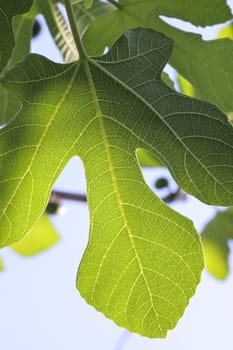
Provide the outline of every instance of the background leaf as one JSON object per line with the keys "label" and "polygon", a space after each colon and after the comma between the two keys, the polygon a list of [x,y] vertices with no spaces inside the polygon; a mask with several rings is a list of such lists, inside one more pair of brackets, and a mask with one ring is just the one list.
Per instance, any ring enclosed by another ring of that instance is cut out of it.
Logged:
{"label": "background leaf", "polygon": [[180,75],[178,75],[177,80],[177,81],[179,85],[180,91],[184,94],[188,96],[195,97],[196,95],[195,91],[193,87],[190,83],[190,82]]}
{"label": "background leaf", "polygon": [[15,45],[15,41],[12,26],[12,18],[16,15],[28,12],[32,4],[32,0],[17,1],[11,0],[6,1],[4,0],[0,0],[0,17],[1,29],[0,52],[0,73],[4,67],[7,63],[11,56]]}
{"label": "background leaf", "polygon": [[233,208],[229,208],[228,210],[222,212],[218,212],[214,218],[205,226],[201,235],[206,259],[206,269],[215,277],[219,279],[224,279],[227,277],[229,270],[229,250],[228,241],[233,238]]}
{"label": "background leaf", "polygon": [[2,258],[0,258],[0,271],[3,271],[4,269],[4,264]]}
{"label": "background leaf", "polygon": [[226,38],[233,39],[233,23],[230,23],[230,24],[220,30],[217,36],[219,39]]}
{"label": "background leaf", "polygon": [[60,238],[50,220],[49,219],[48,215],[44,214],[40,219],[38,223],[28,235],[20,241],[11,246],[12,249],[19,254],[25,256],[30,256],[35,255],[44,251],[50,248],[59,241]]}
{"label": "background leaf", "polygon": [[[111,47],[113,44],[126,30],[140,26],[163,32],[174,40],[174,50],[169,62],[180,74],[192,84],[198,97],[212,102],[216,104],[226,112],[233,111],[232,93],[233,87],[233,69],[229,60],[233,49],[233,45],[232,41],[228,39],[220,40],[215,40],[207,42],[201,39],[199,35],[185,32],[169,25],[161,20],[160,15],[188,20],[192,21],[192,15],[196,20],[195,24],[204,25],[208,25],[221,22],[231,18],[230,11],[226,4],[218,1],[205,3],[195,1],[195,6],[191,0],[187,6],[187,1],[172,2],[170,1],[158,1],[136,2],[133,0],[125,1],[121,0],[122,7],[120,10],[115,8],[111,13],[93,22],[88,29],[84,38],[85,46],[90,55],[97,55],[102,54],[105,47]],[[217,4],[223,7],[221,12],[216,11]],[[203,12],[203,6],[207,9]],[[212,15],[214,11],[216,18]]]}

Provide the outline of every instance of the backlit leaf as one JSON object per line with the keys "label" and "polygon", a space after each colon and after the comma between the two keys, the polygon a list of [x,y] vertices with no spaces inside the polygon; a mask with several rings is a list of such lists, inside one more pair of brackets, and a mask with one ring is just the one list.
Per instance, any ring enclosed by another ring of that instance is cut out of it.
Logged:
{"label": "backlit leaf", "polygon": [[11,56],[15,45],[15,41],[14,36],[12,25],[12,18],[16,15],[21,14],[27,12],[30,8],[32,4],[32,0],[17,1],[13,0],[0,0],[0,22],[1,26],[0,37],[0,73],[4,67],[7,63]]}
{"label": "backlit leaf", "polygon": [[[168,17],[179,18],[192,21],[192,18],[197,18],[195,24],[204,25],[209,25],[215,23],[223,22],[231,17],[230,11],[226,4],[217,0],[205,2],[201,1],[172,1],[168,0],[152,1],[121,0],[122,9],[114,9],[112,12],[90,24],[84,38],[85,46],[90,55],[101,55],[106,47],[111,47],[113,44],[126,30],[140,26],[162,32],[174,40],[174,50],[169,62],[180,74],[192,84],[196,92],[196,96],[214,103],[226,112],[233,111],[233,72],[232,61],[228,59],[230,58],[233,50],[233,41],[228,39],[204,41],[199,35],[182,31],[165,23],[159,16],[163,15]],[[222,7],[222,11],[218,12],[217,6]]]}
{"label": "backlit leaf", "polygon": [[59,241],[60,238],[48,217],[45,213],[40,219],[37,224],[29,234],[20,241],[11,246],[12,249],[19,254],[25,256],[30,256],[35,255],[44,251],[50,248]]}
{"label": "backlit leaf", "polygon": [[233,208],[229,208],[228,210],[222,212],[218,212],[214,218],[205,227],[201,235],[206,259],[206,269],[215,277],[219,279],[224,279],[227,277],[229,270],[229,250],[228,241],[233,238]]}
{"label": "backlit leaf", "polygon": [[136,150],[143,147],[168,167],[176,180],[184,189],[206,202],[229,205],[233,203],[232,163],[233,133],[225,115],[213,105],[180,95],[166,85],[161,79],[161,72],[171,52],[172,42],[164,36],[151,30],[136,29],[125,34],[105,56],[94,59],[86,57],[75,63],[65,65],[57,64],[37,55],[30,55],[7,74],[2,81],[4,86],[25,102],[19,115],[0,132],[1,162],[0,174],[1,210],[0,241],[2,246],[15,242],[31,231],[45,209],[53,184],[70,157],[79,155],[84,162],[90,214],[90,239],[79,270],[77,282],[78,288],[87,301],[121,326],[150,337],[165,337],[168,329],[173,328],[182,314],[200,279],[200,274],[203,267],[203,257],[199,237],[190,221],[168,207],[154,195],[144,182],[136,156]]}

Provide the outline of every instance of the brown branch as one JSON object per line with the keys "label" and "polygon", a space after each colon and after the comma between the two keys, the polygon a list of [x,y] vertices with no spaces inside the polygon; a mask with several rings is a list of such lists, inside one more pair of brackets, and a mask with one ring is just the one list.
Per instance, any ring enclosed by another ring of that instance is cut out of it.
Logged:
{"label": "brown branch", "polygon": [[[58,203],[62,200],[68,200],[80,202],[87,202],[87,198],[85,194],[78,194],[67,192],[53,190],[50,197],[49,203]],[[170,193],[162,199],[165,203],[170,203],[178,199],[183,200],[186,198],[186,194],[179,188],[174,192],[172,192]]]}
{"label": "brown branch", "polygon": [[66,192],[53,190],[51,194],[49,202],[53,202],[63,200],[70,200],[74,201],[87,202],[87,198],[85,194],[78,194]]}

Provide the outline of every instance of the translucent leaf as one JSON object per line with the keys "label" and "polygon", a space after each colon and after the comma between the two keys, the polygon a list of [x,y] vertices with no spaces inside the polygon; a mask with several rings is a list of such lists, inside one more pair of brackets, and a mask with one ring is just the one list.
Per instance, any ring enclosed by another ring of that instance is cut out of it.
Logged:
{"label": "translucent leaf", "polygon": [[4,264],[2,258],[0,258],[0,271],[4,270]]}
{"label": "translucent leaf", "polygon": [[233,208],[229,208],[228,210],[222,212],[218,212],[214,218],[207,224],[203,230],[202,235],[202,239],[206,260],[206,269],[215,277],[219,279],[224,279],[227,277],[229,270],[229,250],[228,241],[233,238]]}
{"label": "translucent leaf", "polygon": [[11,246],[12,249],[19,254],[25,256],[30,256],[35,255],[44,251],[50,248],[59,241],[60,238],[51,222],[46,214],[44,214],[36,225],[29,234],[20,241]]}
{"label": "translucent leaf", "polygon": [[0,42],[0,73],[4,67],[7,63],[11,56],[15,45],[15,41],[12,26],[12,18],[16,15],[28,12],[32,4],[32,0],[17,1],[13,0],[0,0],[0,21],[1,25]]}
{"label": "translucent leaf", "polygon": [[162,165],[159,161],[155,159],[155,157],[150,154],[150,153],[145,150],[141,148],[140,147],[137,151],[137,156],[139,160],[141,166],[148,167],[162,166]]}
{"label": "translucent leaf", "polygon": [[179,74],[177,78],[180,89],[181,92],[186,95],[190,96],[195,97],[195,91],[193,87],[190,83],[190,82],[180,75]]}
{"label": "translucent leaf", "polygon": [[30,11],[29,13],[21,15],[19,15],[13,18],[13,28],[15,39],[15,44],[16,42],[14,49],[13,54],[7,65],[7,69],[8,69],[13,66],[16,62],[18,62],[23,59],[25,55],[29,53],[30,49],[30,44],[32,31],[32,27],[34,19],[34,11]]}
{"label": "translucent leaf", "polygon": [[136,150],[143,147],[168,167],[176,180],[185,190],[210,203],[228,205],[233,203],[232,163],[233,133],[231,127],[223,113],[211,104],[183,96],[168,87],[161,79],[161,72],[171,53],[172,42],[163,35],[150,30],[137,29],[126,33],[105,56],[93,59],[86,57],[73,64],[63,65],[57,64],[37,55],[30,55],[7,74],[2,81],[4,86],[24,101],[24,105],[19,115],[0,132],[1,160],[0,176],[1,208],[1,226],[0,238],[1,246],[11,244],[20,239],[32,229],[44,211],[53,185],[60,172],[71,157],[79,155],[84,163],[87,181],[88,201],[90,212],[90,239],[79,269],[77,284],[78,288],[87,301],[121,326],[150,337],[165,337],[168,329],[173,328],[182,314],[199,281],[204,262],[199,237],[190,221],[168,207],[156,197],[144,182],[136,156]]}
{"label": "translucent leaf", "polygon": [[[99,55],[103,53],[105,47],[111,47],[113,44],[126,30],[140,26],[153,29],[162,32],[174,40],[174,50],[169,62],[180,74],[192,84],[196,92],[196,96],[214,103],[227,112],[233,111],[233,101],[232,97],[233,89],[233,68],[230,59],[233,49],[233,44],[232,40],[227,39],[208,41],[203,41],[199,35],[185,32],[169,25],[161,20],[160,15],[188,20],[192,21],[192,17],[196,18],[200,25],[217,23],[231,18],[229,9],[224,2],[214,1],[209,2],[185,0],[179,1],[162,0],[158,1],[147,1],[121,0],[122,9],[115,9],[107,15],[98,19],[89,26],[84,38],[85,46],[90,55]],[[218,5],[226,9],[220,12],[216,11]]]}
{"label": "translucent leaf", "polygon": [[233,39],[233,25],[232,23],[227,26],[221,29],[218,34],[217,37],[220,39],[224,38],[228,38]]}

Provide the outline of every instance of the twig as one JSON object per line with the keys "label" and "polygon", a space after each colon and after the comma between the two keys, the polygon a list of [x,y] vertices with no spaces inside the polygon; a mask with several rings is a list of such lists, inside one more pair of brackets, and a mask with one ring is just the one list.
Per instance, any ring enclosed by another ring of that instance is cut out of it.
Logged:
{"label": "twig", "polygon": [[51,194],[49,202],[53,202],[63,200],[70,200],[74,201],[87,202],[87,198],[85,194],[78,194],[66,192],[53,190]]}
{"label": "twig", "polygon": [[[87,202],[87,198],[85,194],[78,194],[74,193],[66,192],[61,191],[53,190],[51,194],[49,202],[52,203],[57,202],[57,203],[61,201],[59,200],[68,200],[80,202]],[[170,203],[178,199],[184,200],[186,196],[186,194],[179,188],[174,192],[172,192],[163,198],[161,199],[166,203]]]}

